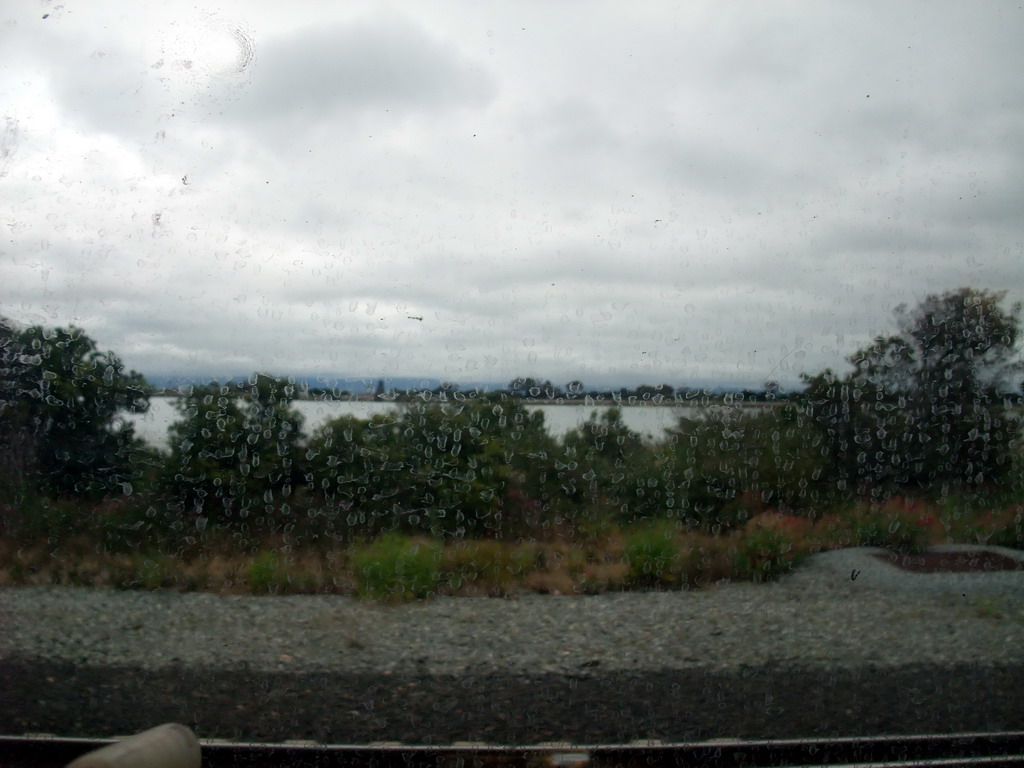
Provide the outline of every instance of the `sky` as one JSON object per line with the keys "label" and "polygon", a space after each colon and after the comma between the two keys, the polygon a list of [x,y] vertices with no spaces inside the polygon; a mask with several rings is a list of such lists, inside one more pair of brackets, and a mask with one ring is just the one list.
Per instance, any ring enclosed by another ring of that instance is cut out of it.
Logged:
{"label": "sky", "polygon": [[4,0],[0,15],[0,314],[20,324],[77,325],[144,375],[220,377],[259,371],[315,377],[423,377],[460,382],[505,382],[522,375],[595,386],[647,383],[756,386],[769,379],[796,386],[800,373],[840,368],[852,351],[894,328],[893,307],[963,286],[1007,291],[1007,304],[1024,298],[1024,8],[1007,2],[740,3],[736,2],[224,2],[218,4]]}

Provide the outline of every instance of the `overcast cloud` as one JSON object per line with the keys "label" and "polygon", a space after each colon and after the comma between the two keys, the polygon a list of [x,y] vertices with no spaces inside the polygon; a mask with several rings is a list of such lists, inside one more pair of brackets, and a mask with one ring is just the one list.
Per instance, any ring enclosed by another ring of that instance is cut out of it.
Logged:
{"label": "overcast cloud", "polygon": [[190,3],[12,1],[0,7],[0,313],[20,323],[77,324],[145,374],[235,375],[257,370],[319,376],[421,376],[460,381],[507,381],[515,375],[602,383],[797,383],[799,373],[836,365],[874,335],[892,330],[892,307],[964,285],[1007,291],[1009,301],[1024,299],[1024,9],[1007,3],[628,3],[572,2],[446,3],[228,2],[201,12]]}

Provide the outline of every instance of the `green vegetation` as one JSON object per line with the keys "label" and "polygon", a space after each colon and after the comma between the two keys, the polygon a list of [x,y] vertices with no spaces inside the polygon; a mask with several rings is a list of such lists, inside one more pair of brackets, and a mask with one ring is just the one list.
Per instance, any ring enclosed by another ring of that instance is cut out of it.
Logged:
{"label": "green vegetation", "polygon": [[275,511],[291,494],[294,484],[301,479],[297,463],[300,451],[302,416],[288,405],[296,396],[295,388],[287,381],[255,373],[244,386],[212,385],[194,388],[179,399],[177,407],[182,416],[169,430],[171,453],[160,479],[161,486],[179,508],[208,523],[224,524],[262,515],[274,517]]}
{"label": "green vegetation", "polygon": [[261,551],[253,560],[247,569],[247,579],[250,590],[257,594],[264,594],[276,591],[279,585],[288,580],[287,572],[282,569],[281,559],[279,555],[272,551]]}
{"label": "green vegetation", "polygon": [[[567,593],[642,587],[700,586],[724,578],[777,579],[814,551],[869,544],[907,553],[950,540],[1024,547],[1024,468],[1013,378],[1019,374],[1019,305],[1004,310],[1002,294],[962,289],[896,311],[899,334],[878,339],[849,358],[853,370],[842,376],[827,370],[806,378],[806,392],[783,394],[769,381],[762,398],[775,404],[747,410],[740,395],[708,402],[699,417],[685,417],[655,440],[630,431],[616,407],[595,414],[560,440],[547,433],[542,414],[527,407],[530,398],[583,396],[583,383],[572,381],[565,392],[528,378],[515,380],[506,392],[462,394],[453,384],[420,396],[388,416],[335,418],[304,439],[295,382],[257,373],[246,381],[198,386],[180,395],[166,454],[142,447],[118,414],[147,408],[147,384],[79,330],[0,327],[0,580],[9,583],[56,582],[271,593],[329,591],[405,600],[436,594],[504,594],[517,589]],[[664,384],[628,395],[650,402],[681,395]]]}
{"label": "green vegetation", "polygon": [[787,572],[797,565],[810,553],[808,537],[809,529],[806,519],[765,516],[750,520],[743,534],[737,541],[734,558],[734,572],[738,578],[756,581],[770,581]]}
{"label": "green vegetation", "polygon": [[447,589],[455,593],[467,590],[471,592],[483,591],[489,595],[504,595],[517,576],[530,572],[535,567],[536,555],[527,548],[515,548],[494,540],[468,540],[454,542],[445,549],[441,560],[443,576]]}
{"label": "green vegetation", "polygon": [[852,527],[852,542],[858,546],[882,546],[901,553],[914,553],[922,551],[928,545],[927,522],[928,516],[920,505],[897,498],[880,503],[869,504],[863,502],[856,504],[848,514],[848,519]]}
{"label": "green vegetation", "polygon": [[77,327],[51,329],[36,325],[18,331],[0,318],[0,502],[10,503],[34,495],[79,497],[92,500],[131,491],[137,462],[144,463],[144,446],[134,438],[132,427],[117,418],[120,411],[139,413],[148,409],[148,389],[140,373],[124,371],[123,363],[114,352],[99,352],[95,343]]}
{"label": "green vegetation", "polygon": [[1017,386],[1023,368],[1017,351],[1020,335],[1020,303],[1005,311],[1001,305],[1005,294],[965,288],[938,296],[929,296],[913,309],[898,307],[896,313],[900,334],[881,337],[849,358],[853,370],[842,378],[829,370],[805,378],[807,409],[824,436],[824,450],[837,471],[837,482],[864,495],[885,496],[895,488],[980,489],[991,488],[1019,473],[1020,422],[1006,410],[1007,388]]}
{"label": "green vegetation", "polygon": [[625,556],[629,571],[629,578],[633,583],[646,586],[669,585],[675,581],[678,575],[677,570],[680,554],[676,526],[670,522],[661,521],[645,524],[635,529],[626,537]]}
{"label": "green vegetation", "polygon": [[440,547],[434,542],[409,538],[396,533],[390,533],[382,536],[368,546],[357,548],[352,556],[352,562],[357,584],[357,593],[361,596],[385,600],[405,600],[426,598],[436,594],[439,578]]}

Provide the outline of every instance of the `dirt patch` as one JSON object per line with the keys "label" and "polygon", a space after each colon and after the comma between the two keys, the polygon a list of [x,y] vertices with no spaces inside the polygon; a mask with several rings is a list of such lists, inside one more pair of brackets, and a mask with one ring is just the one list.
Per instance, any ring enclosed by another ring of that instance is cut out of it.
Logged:
{"label": "dirt patch", "polygon": [[986,550],[974,550],[972,551],[933,551],[916,554],[903,554],[892,552],[873,555],[877,558],[903,570],[918,573],[964,572],[963,573],[1024,570],[1024,561],[998,553]]}

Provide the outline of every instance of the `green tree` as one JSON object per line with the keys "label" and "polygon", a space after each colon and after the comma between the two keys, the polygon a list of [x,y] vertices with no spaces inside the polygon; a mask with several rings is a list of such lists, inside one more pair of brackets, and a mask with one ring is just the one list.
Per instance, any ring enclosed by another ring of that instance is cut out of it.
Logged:
{"label": "green tree", "polygon": [[245,395],[246,405],[243,426],[249,448],[251,472],[257,491],[262,493],[269,504],[270,495],[290,496],[295,482],[301,478],[296,460],[302,436],[303,417],[291,404],[298,397],[298,391],[293,381],[262,374],[254,374],[249,380]]}
{"label": "green tree", "polygon": [[815,425],[805,413],[794,405],[787,404],[778,408],[767,408],[750,411],[741,408],[719,407],[708,409],[701,417],[681,417],[659,448],[663,464],[662,482],[668,487],[675,481],[676,510],[687,522],[712,530],[723,530],[743,522],[762,507],[782,508],[789,512],[812,513],[831,503],[830,493],[834,487],[820,482],[827,463],[823,454],[824,440]]}
{"label": "green tree", "polygon": [[342,508],[349,525],[368,533],[395,530],[430,533],[452,537],[473,536],[506,537],[520,534],[541,522],[546,465],[552,461],[553,443],[544,426],[542,413],[532,411],[517,399],[502,393],[477,398],[461,397],[441,403],[414,403],[397,414],[379,415],[368,421],[344,415],[325,424],[312,437],[306,454],[307,488],[330,504]]}
{"label": "green tree", "polygon": [[558,464],[558,478],[566,495],[579,506],[581,514],[600,517],[611,514],[624,523],[663,513],[664,499],[656,479],[655,456],[639,434],[625,424],[620,407],[613,407],[591,413],[587,420],[563,438],[563,461]]}
{"label": "green tree", "polygon": [[212,521],[224,522],[238,515],[248,516],[253,510],[276,514],[282,501],[291,495],[294,484],[300,478],[298,462],[303,417],[290,405],[297,393],[292,382],[263,374],[254,374],[242,385],[222,385],[215,383],[194,388],[175,403],[182,417],[169,428],[170,455],[164,483],[177,497],[180,504]]}
{"label": "green tree", "polygon": [[29,468],[34,461],[34,443],[19,407],[19,397],[15,376],[21,351],[16,339],[16,332],[12,324],[4,318],[0,318],[0,502],[11,502],[24,487],[29,473]]}
{"label": "green tree", "polygon": [[[397,497],[405,480],[402,474],[404,468],[396,418],[393,414],[378,414],[367,420],[346,413],[319,426],[310,439],[303,461],[306,489],[317,499],[321,499],[333,513],[340,512],[344,527],[372,534],[396,527],[394,511],[398,503]],[[323,524],[333,526],[333,518],[329,515]]]}
{"label": "green tree", "polygon": [[535,378],[527,376],[528,377],[518,377],[511,380],[508,386],[508,393],[518,397],[526,397],[531,396],[531,390],[539,390],[539,386],[538,382]]}
{"label": "green tree", "polygon": [[240,456],[244,435],[242,428],[244,416],[233,387],[213,383],[193,388],[174,404],[182,418],[171,425],[167,433],[172,454],[167,464],[165,484],[186,508],[201,511],[210,519],[220,521],[230,517],[235,509],[240,506],[247,489]]}
{"label": "green tree", "polygon": [[645,384],[637,387],[633,394],[638,400],[660,402],[666,398],[671,398],[674,393],[674,389],[669,385],[663,383],[654,386]]}
{"label": "green tree", "polygon": [[814,376],[804,375],[806,400],[818,425],[824,430],[831,456],[843,482],[852,490],[878,493],[901,486],[932,488],[954,485],[972,487],[997,484],[1006,477],[1020,424],[1007,412],[1006,399],[1011,380],[1022,371],[1017,349],[1020,337],[1020,303],[1004,308],[1005,293],[963,288],[938,295],[929,295],[914,308],[899,306],[895,311],[899,333],[886,337],[880,336],[848,359],[853,369],[843,377],[828,369]]}
{"label": "green tree", "polygon": [[4,471],[15,488],[52,495],[69,495],[94,498],[129,490],[134,473],[133,455],[142,448],[131,424],[120,418],[123,413],[143,413],[149,408],[149,387],[139,372],[125,371],[123,363],[113,351],[101,352],[94,341],[79,328],[48,328],[36,325],[20,330],[4,322],[0,338],[0,448],[6,455]]}
{"label": "green tree", "polygon": [[545,429],[543,414],[529,409],[520,401],[503,394],[465,400],[440,406],[430,405],[407,408],[399,423],[404,471],[401,498],[401,507],[429,521],[432,532],[452,536],[503,536],[514,535],[539,522],[535,515],[541,510],[535,504],[542,482],[537,477],[552,454],[553,444]]}

